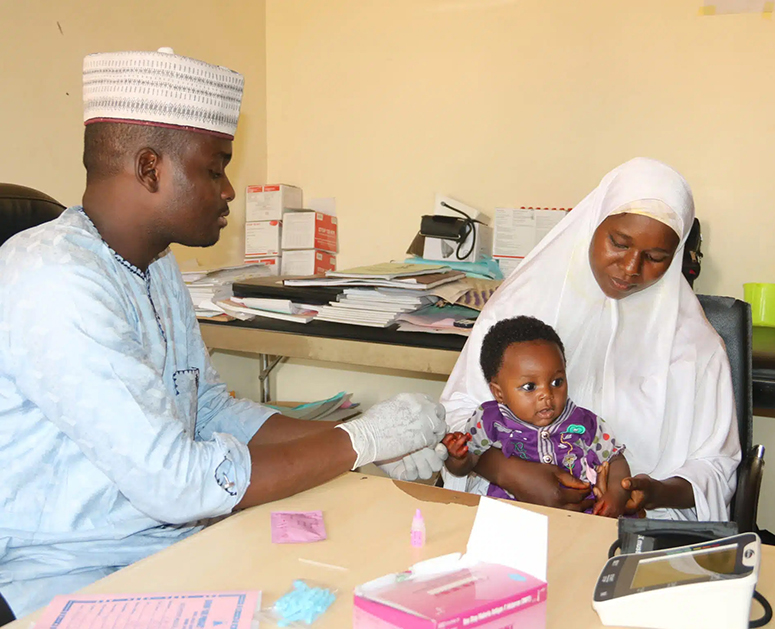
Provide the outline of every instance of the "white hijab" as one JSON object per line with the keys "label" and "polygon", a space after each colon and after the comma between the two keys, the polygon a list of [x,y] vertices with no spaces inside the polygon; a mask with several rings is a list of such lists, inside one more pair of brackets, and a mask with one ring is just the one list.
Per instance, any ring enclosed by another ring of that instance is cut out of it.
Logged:
{"label": "white hijab", "polygon": [[[660,480],[675,476],[686,478],[694,487],[696,510],[659,510],[649,516],[682,519],[726,520],[740,452],[729,363],[721,340],[705,318],[701,306],[682,275],[683,248],[694,218],[693,198],[687,182],[675,170],[653,159],[636,158],[607,173],[597,188],[580,203],[540,243],[491,298],[478,319],[442,394],[451,430],[460,430],[477,405],[493,397],[478,365],[483,335],[499,320],[523,314],[534,316],[553,326],[565,344],[570,397],[580,406],[589,408],[607,421],[618,440],[624,443],[632,474],[644,473]],[[598,286],[589,264],[589,246],[598,224],[622,208],[650,215],[680,230],[680,244],[665,275],[649,288],[620,300],[609,299]],[[445,486],[462,489],[459,479],[446,475]],[[664,205],[673,210],[666,216],[655,216],[652,210]]]}

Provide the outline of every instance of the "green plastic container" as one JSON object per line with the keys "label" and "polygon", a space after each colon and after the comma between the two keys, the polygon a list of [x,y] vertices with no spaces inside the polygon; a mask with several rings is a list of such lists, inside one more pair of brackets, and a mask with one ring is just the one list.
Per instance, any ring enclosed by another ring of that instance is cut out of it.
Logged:
{"label": "green plastic container", "polygon": [[744,295],[745,301],[751,305],[752,313],[752,322],[754,326],[775,327],[775,284],[769,283],[744,283]]}

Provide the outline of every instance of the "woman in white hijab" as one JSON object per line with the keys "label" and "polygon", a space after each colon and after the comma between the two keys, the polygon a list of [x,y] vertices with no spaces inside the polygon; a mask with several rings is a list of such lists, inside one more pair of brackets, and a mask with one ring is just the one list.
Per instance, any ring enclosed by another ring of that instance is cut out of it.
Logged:
{"label": "woman in white hijab", "polygon": [[[565,344],[570,398],[604,418],[619,442],[626,444],[626,455],[633,477],[622,482],[632,491],[631,510],[647,509],[649,518],[727,520],[740,452],[730,368],[722,341],[705,318],[701,306],[681,273],[683,247],[695,216],[690,186],[675,170],[653,159],[636,158],[615,169],[542,241],[492,297],[481,314],[441,396],[450,430],[460,430],[479,404],[493,398],[478,364],[483,336],[496,321],[519,315],[532,315],[553,326]],[[506,457],[494,447],[481,460],[475,471],[482,475],[461,479],[445,473],[445,487],[486,494],[487,479],[503,487],[522,500],[580,510],[587,508],[588,488],[559,467]]]}

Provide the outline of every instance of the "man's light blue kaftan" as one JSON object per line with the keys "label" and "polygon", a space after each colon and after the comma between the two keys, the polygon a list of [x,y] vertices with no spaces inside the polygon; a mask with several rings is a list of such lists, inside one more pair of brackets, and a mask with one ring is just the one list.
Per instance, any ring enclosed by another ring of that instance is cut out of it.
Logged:
{"label": "man's light blue kaftan", "polygon": [[210,364],[189,296],[171,252],[164,252],[144,273],[110,250],[81,208],[69,208],[56,220],[17,235],[0,249],[0,590],[18,617],[48,602],[55,594],[70,592],[165,547],[197,530],[197,521],[229,513],[245,494],[252,465],[246,444],[273,411],[252,402],[232,399]]}

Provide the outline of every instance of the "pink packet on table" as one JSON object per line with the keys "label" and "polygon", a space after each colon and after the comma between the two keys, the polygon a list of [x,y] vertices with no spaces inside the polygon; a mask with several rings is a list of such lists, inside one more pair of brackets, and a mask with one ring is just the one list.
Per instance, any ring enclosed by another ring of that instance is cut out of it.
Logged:
{"label": "pink packet on table", "polygon": [[271,512],[271,527],[272,543],[306,543],[319,541],[327,539],[322,511],[295,512],[287,511]]}

